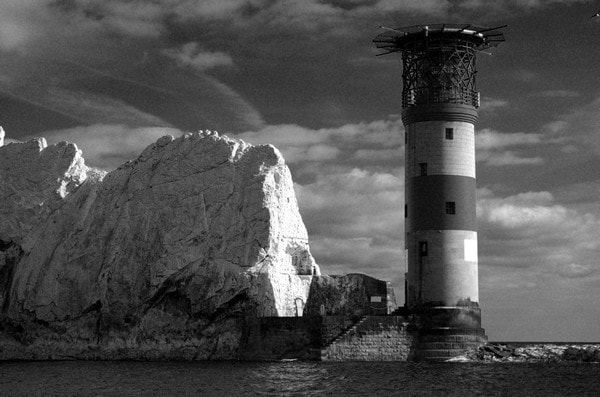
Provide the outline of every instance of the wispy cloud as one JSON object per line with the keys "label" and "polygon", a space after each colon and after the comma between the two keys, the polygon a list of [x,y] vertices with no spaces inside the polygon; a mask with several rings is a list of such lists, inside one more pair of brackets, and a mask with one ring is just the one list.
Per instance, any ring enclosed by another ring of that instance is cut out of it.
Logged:
{"label": "wispy cloud", "polygon": [[507,148],[524,148],[535,145],[539,145],[543,143],[541,134],[509,133],[503,133],[489,129],[484,129],[476,134],[476,153],[477,161],[489,166],[538,165],[544,163],[544,158],[537,156],[529,156],[515,152],[515,150],[510,150]]}
{"label": "wispy cloud", "polygon": [[[379,0],[367,7],[372,7],[373,9],[383,13],[388,12],[394,12],[403,11],[409,13],[418,12],[431,15],[437,15],[444,16],[450,9],[451,2],[446,0],[439,1],[437,0],[411,0],[400,2],[393,0]],[[370,3],[366,2],[364,3],[368,4]]]}
{"label": "wispy cloud", "polygon": [[62,1],[46,1],[50,9],[77,20],[79,25],[87,29],[133,37],[156,37],[163,32],[164,24],[163,19],[166,9],[166,2],[135,2],[119,0],[114,0],[102,2],[82,0]]}
{"label": "wispy cloud", "polygon": [[495,112],[496,110],[505,108],[509,106],[509,102],[507,100],[487,97],[483,97],[480,104],[479,111],[487,113],[491,112]]}
{"label": "wispy cloud", "polygon": [[[48,94],[48,103],[51,103],[54,108],[65,114],[71,115],[78,119],[83,120],[87,123],[93,123],[93,124],[105,122],[130,124],[131,125],[152,125],[169,126],[169,124],[157,117],[142,111],[118,99],[96,94],[89,92],[79,92],[57,87],[50,87],[47,92]],[[28,98],[35,103],[35,98]]]}
{"label": "wispy cloud", "polygon": [[[186,128],[202,128],[242,130],[248,128],[258,128],[263,125],[262,117],[253,105],[223,81],[202,73],[215,67],[234,64],[231,56],[223,51],[204,51],[198,41],[175,48],[166,35],[168,28],[174,26],[173,12],[182,2],[163,1],[141,2],[114,0],[105,2],[37,0],[10,1],[0,2],[0,50],[11,54],[2,57],[0,88],[2,92],[20,100],[67,117],[77,124],[126,124],[132,126],[168,126],[176,124],[178,120],[165,121],[165,112],[176,116]],[[160,51],[165,48],[171,48],[169,54],[181,64],[196,68],[196,75],[189,72],[174,72]],[[244,5],[235,2],[238,8]]]}
{"label": "wispy cloud", "polygon": [[159,2],[179,19],[183,21],[193,20],[198,18],[207,20],[224,19],[238,19],[242,17],[246,14],[246,17],[257,13],[270,6],[272,2],[268,0],[249,0],[245,1],[233,0],[206,0],[202,1],[192,0],[183,0],[176,2],[165,0]]}
{"label": "wispy cloud", "polygon": [[553,205],[553,196],[548,192],[533,192],[521,193],[516,195],[501,199],[486,197],[489,196],[489,192],[485,192],[479,203],[479,218],[483,220],[500,226],[508,230],[516,230],[541,229],[552,226],[557,226],[564,220],[567,211],[565,207],[557,205]]}
{"label": "wispy cloud", "polygon": [[[44,9],[48,6],[50,2],[46,0],[37,1],[35,0],[5,0],[0,3],[0,50],[7,51],[21,51],[26,50],[26,45],[32,41],[40,37],[40,34],[44,34],[49,25],[52,25],[51,18],[44,15]],[[37,30],[33,28],[37,26]]]}
{"label": "wispy cloud", "polygon": [[502,149],[515,146],[526,146],[539,144],[542,140],[542,134],[528,134],[520,132],[516,133],[503,133],[489,129],[483,129],[476,134],[476,146],[477,150]]}
{"label": "wispy cloud", "polygon": [[567,264],[562,264],[557,267],[557,271],[561,276],[569,278],[578,278],[587,277],[595,273],[596,273],[600,270],[600,266],[594,266],[590,264],[586,264],[584,265],[576,263],[569,263]]}
{"label": "wispy cloud", "polygon": [[535,81],[539,79],[539,73],[526,69],[514,69],[508,73],[507,72],[508,77],[514,80],[526,83],[530,83]]}
{"label": "wispy cloud", "polygon": [[579,97],[580,93],[577,92],[572,90],[546,90],[531,95],[544,98],[572,98]]}
{"label": "wispy cloud", "polygon": [[583,106],[576,107],[572,111],[560,116],[555,120],[545,125],[544,128],[555,136],[564,139],[564,141],[578,148],[586,150],[592,150],[597,153],[600,153],[600,134],[598,134],[600,127],[600,114],[597,109],[600,109],[600,96],[588,104]]}
{"label": "wispy cloud", "polygon": [[43,87],[45,86],[5,88],[0,84],[0,90],[3,94],[12,96],[20,100],[63,115],[84,124],[93,124],[105,122],[114,123],[121,123],[129,125],[148,125],[169,127],[169,123],[155,116],[140,110],[118,99],[83,91],[74,91],[58,87]]}
{"label": "wispy cloud", "polygon": [[544,159],[538,156],[532,157],[523,157],[511,151],[505,151],[501,152],[482,152],[477,154],[477,161],[493,167],[506,166],[533,165],[540,165],[544,163]]}
{"label": "wispy cloud", "polygon": [[219,51],[213,52],[203,50],[198,42],[189,42],[178,48],[164,49],[163,54],[175,60],[179,64],[183,66],[190,66],[200,71],[205,71],[216,67],[233,65],[233,59],[228,54]]}

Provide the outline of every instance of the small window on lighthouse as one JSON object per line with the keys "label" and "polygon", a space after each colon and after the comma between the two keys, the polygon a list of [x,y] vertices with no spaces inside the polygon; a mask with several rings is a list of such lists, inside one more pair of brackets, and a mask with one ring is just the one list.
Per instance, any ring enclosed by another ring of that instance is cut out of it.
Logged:
{"label": "small window on lighthouse", "polygon": [[454,137],[453,128],[446,128],[445,131],[445,136],[447,140],[453,140]]}
{"label": "small window on lighthouse", "polygon": [[446,214],[452,214],[452,215],[456,214],[455,203],[456,202],[446,202],[445,205]]}
{"label": "small window on lighthouse", "polygon": [[428,252],[428,243],[425,241],[420,241],[419,244],[419,256],[427,256]]}
{"label": "small window on lighthouse", "polygon": [[419,163],[420,169],[420,175],[422,176],[426,176],[427,174],[427,163]]}

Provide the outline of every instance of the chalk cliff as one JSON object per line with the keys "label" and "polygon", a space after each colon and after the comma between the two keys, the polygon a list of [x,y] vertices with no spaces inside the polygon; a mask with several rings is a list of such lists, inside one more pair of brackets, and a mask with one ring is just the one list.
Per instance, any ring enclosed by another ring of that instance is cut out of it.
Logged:
{"label": "chalk cliff", "polygon": [[196,359],[235,358],[243,341],[245,322],[248,317],[301,315],[317,265],[310,253],[306,230],[299,214],[290,173],[279,151],[271,145],[255,146],[207,131],[176,138],[165,136],[144,150],[139,157],[108,173],[86,166],[80,150],[73,144],[65,142],[50,146],[42,139],[0,146],[0,358],[171,358]]}

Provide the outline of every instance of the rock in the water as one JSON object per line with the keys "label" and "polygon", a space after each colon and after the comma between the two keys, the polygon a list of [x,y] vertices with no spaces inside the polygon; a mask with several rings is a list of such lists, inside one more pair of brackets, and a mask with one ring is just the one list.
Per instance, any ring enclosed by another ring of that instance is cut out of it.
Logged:
{"label": "rock in the water", "polygon": [[0,146],[3,146],[4,144],[5,133],[4,129],[0,126]]}
{"label": "rock in the water", "polygon": [[299,214],[290,173],[279,151],[271,145],[255,146],[212,133],[194,133],[175,139],[167,135],[145,149],[139,157],[108,173],[87,167],[76,145],[65,142],[50,146],[42,139],[0,147],[0,304],[2,314],[0,358],[46,358],[60,351],[86,358],[165,358],[166,350],[183,358],[233,358],[240,344],[245,316],[300,316],[307,298],[311,279],[317,267],[309,251],[307,232]]}
{"label": "rock in the water", "polygon": [[465,356],[457,357],[448,361],[495,362],[540,363],[575,362],[600,362],[600,345],[596,344],[578,344],[574,345],[564,344],[543,343],[537,344],[526,344],[519,342],[515,342],[521,345],[518,347],[496,343],[489,343],[481,346],[467,353]]}

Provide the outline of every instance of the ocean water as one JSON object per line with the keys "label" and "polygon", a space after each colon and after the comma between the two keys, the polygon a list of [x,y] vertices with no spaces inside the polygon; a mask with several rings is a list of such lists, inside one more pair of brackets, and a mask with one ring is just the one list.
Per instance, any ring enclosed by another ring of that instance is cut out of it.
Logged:
{"label": "ocean water", "polygon": [[342,363],[310,362],[123,362],[62,361],[58,362],[0,362],[0,395],[7,396],[243,396],[600,396],[600,364],[459,363],[415,363],[347,362]]}

